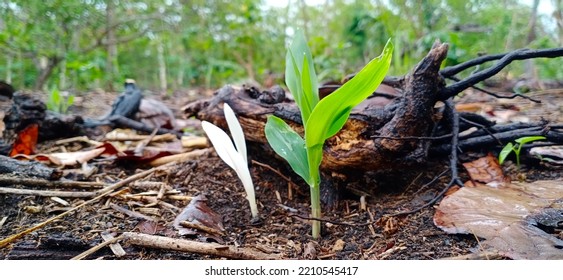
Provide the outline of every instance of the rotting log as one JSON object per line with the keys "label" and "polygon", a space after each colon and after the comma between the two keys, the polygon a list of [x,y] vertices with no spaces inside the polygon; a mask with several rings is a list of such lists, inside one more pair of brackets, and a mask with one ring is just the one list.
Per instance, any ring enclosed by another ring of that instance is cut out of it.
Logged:
{"label": "rotting log", "polygon": [[[474,85],[493,76],[513,61],[541,57],[553,58],[563,56],[563,48],[536,50],[523,49],[503,54],[480,57],[457,66],[440,69],[441,64],[447,55],[448,45],[436,42],[427,55],[405,77],[387,77],[373,95],[353,110],[349,119],[341,131],[326,142],[324,148],[324,155],[321,168],[326,175],[335,172],[342,174],[372,171],[398,171],[420,166],[428,159],[429,151],[457,153],[458,149],[451,149],[452,144],[457,147],[460,128],[476,127],[477,131],[460,141],[464,145],[474,137],[481,137],[475,142],[471,142],[471,147],[481,146],[490,148],[492,142],[498,145],[506,144],[507,139],[505,135],[495,135],[504,129],[476,114],[457,113],[454,106],[443,106],[451,103],[451,99],[459,93],[470,87],[483,91]],[[184,117],[192,117],[211,122],[225,129],[227,125],[223,115],[222,104],[227,102],[238,116],[248,141],[264,144],[267,142],[264,133],[264,126],[269,115],[275,115],[283,119],[299,133],[303,132],[301,116],[291,96],[278,87],[263,91],[250,87],[237,88],[230,86],[224,86],[213,97],[190,103],[183,107]],[[563,143],[563,134],[560,124],[529,124],[530,130],[524,130],[522,135],[514,134],[512,139],[532,133],[545,135],[550,143]],[[459,79],[455,76],[462,71],[483,63],[498,60],[491,66],[470,75],[464,79]],[[320,88],[321,98],[336,89],[338,85],[331,84]],[[498,98],[510,98],[521,97],[536,102],[530,98],[516,94],[508,96],[502,96],[491,94]],[[447,86],[446,79],[450,79],[455,82]],[[455,160],[453,160],[450,169],[455,170]],[[457,176],[457,171],[452,171],[452,177]],[[459,182],[458,177],[452,180]],[[453,159],[458,158],[452,154]]]}
{"label": "rotting log", "polygon": [[[437,44],[410,74],[399,80],[394,81],[393,86],[401,93],[398,97],[388,101],[385,106],[381,106],[381,100],[370,98],[353,110],[349,120],[338,134],[326,141],[325,152],[321,168],[328,171],[340,171],[349,169],[372,170],[387,170],[418,163],[425,160],[428,149],[427,141],[390,139],[417,136],[429,136],[435,124],[436,113],[433,107],[438,100],[440,89],[445,86],[444,80],[439,74],[440,63],[446,58],[448,48],[447,44]],[[209,121],[221,127],[227,127],[221,108],[221,103],[228,103],[236,113],[249,141],[265,143],[264,128],[267,116],[273,114],[285,120],[300,134],[303,130],[300,114],[294,102],[287,96],[283,98],[264,98],[264,95],[274,95],[285,94],[281,89],[259,92],[253,88],[237,89],[227,86],[220,89],[214,97],[189,104],[183,108],[186,117],[195,116],[199,119]],[[264,102],[263,100],[284,100],[280,102]],[[373,138],[374,135],[386,136],[391,138]]]}

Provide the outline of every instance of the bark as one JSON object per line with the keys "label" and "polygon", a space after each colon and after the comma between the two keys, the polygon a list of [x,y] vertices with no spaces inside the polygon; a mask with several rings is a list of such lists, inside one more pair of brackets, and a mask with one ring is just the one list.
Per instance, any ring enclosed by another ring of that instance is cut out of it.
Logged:
{"label": "bark", "polygon": [[59,179],[62,175],[62,171],[52,168],[46,166],[38,162],[34,162],[20,161],[6,156],[0,155],[0,174],[4,174],[13,173],[15,177],[32,177],[49,180],[55,180]]}

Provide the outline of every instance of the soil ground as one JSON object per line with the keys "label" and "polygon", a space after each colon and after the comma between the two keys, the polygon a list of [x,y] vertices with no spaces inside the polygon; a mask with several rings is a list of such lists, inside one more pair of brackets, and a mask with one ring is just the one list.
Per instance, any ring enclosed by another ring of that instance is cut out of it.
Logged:
{"label": "soil ground", "polygon": [[[360,180],[347,179],[358,188],[377,189],[366,197],[366,208],[362,211],[359,195],[343,193],[338,203],[323,209],[322,238],[315,240],[311,238],[309,221],[300,217],[307,217],[309,212],[309,189],[282,162],[260,152],[260,147],[250,145],[249,158],[258,201],[261,220],[261,224],[253,224],[243,188],[235,173],[213,153],[195,160],[180,163],[166,171],[153,174],[142,181],[165,182],[183,195],[192,196],[206,194],[208,206],[222,217],[225,233],[222,237],[193,237],[208,242],[219,239],[223,244],[255,249],[267,254],[280,254],[286,259],[408,259],[412,260],[457,257],[481,251],[477,237],[470,235],[448,235],[433,224],[434,207],[428,207],[409,215],[390,217],[386,215],[416,208],[432,199],[450,181],[449,172],[431,184],[425,185],[448,168],[448,157],[430,158],[427,165],[411,170],[402,170],[390,175],[386,182],[377,182],[367,174]],[[140,232],[186,239],[191,237],[179,237],[172,224],[174,219],[188,202],[176,200],[163,200],[177,208],[156,206],[157,211],[146,214],[156,220],[154,225],[111,208],[112,203],[139,212],[140,203],[122,200],[115,196],[105,198],[25,236],[0,251],[0,259],[69,259],[102,242],[100,232],[109,232],[115,235],[125,232]],[[59,204],[46,197],[15,195],[0,195],[0,219],[8,218],[0,228],[0,239],[22,231],[63,211]],[[542,100],[543,104],[535,104],[523,99],[500,100],[476,94],[468,95],[461,102],[477,102],[497,109],[508,108],[516,104],[520,109],[516,117],[534,121],[543,117],[555,122],[562,122],[563,90],[534,93],[534,97]],[[208,255],[145,248],[124,243],[125,256],[117,257],[106,247],[89,256],[88,259],[217,259]],[[126,166],[108,162],[93,163],[99,171],[88,179],[110,183],[118,181],[149,167],[133,165]],[[74,107],[72,113],[95,117],[108,109],[116,94],[92,93],[83,95],[81,102]],[[526,180],[563,179],[562,167],[546,166],[536,160],[525,158],[520,172],[526,175]],[[183,96],[161,98],[180,117],[179,107],[186,104],[189,98]],[[461,161],[470,161],[495,150],[461,154]],[[518,172],[512,163],[505,164],[507,174],[515,178]],[[65,199],[72,205],[78,205],[84,199]],[[47,150],[53,143],[40,144],[39,149]],[[39,212],[33,212],[29,206],[41,206]],[[468,179],[460,165],[461,179]],[[262,164],[268,165],[281,174],[276,173]]]}

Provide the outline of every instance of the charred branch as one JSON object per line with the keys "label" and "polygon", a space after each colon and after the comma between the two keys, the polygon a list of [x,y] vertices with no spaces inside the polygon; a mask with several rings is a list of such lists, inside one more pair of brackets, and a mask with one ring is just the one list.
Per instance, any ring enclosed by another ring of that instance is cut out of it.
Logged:
{"label": "charred branch", "polygon": [[446,68],[440,71],[440,74],[445,77],[452,77],[458,73],[473,66],[479,65],[489,61],[498,60],[494,65],[486,69],[479,71],[460,81],[446,87],[440,92],[440,100],[445,100],[456,95],[466,89],[493,76],[498,73],[513,61],[518,60],[523,60],[542,57],[549,58],[559,57],[563,56],[563,48],[552,48],[554,49],[536,50],[522,49],[498,55],[483,56],[455,66]]}

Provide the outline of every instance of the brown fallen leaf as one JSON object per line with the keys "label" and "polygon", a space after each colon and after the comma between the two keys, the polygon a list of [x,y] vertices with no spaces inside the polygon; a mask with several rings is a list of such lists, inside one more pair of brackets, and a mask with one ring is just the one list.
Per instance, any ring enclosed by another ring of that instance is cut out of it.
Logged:
{"label": "brown fallen leaf", "polygon": [[[214,230],[217,232],[224,232],[224,227],[222,221],[222,217],[213,210],[207,205],[207,198],[203,195],[198,195],[192,199],[188,205],[184,209],[174,220],[173,225],[178,231],[179,235],[203,235],[203,237],[213,239],[221,243],[222,239],[218,235],[207,232],[197,228],[188,228],[182,225],[191,224],[198,224],[204,227],[199,228],[209,228]],[[181,223],[186,221],[189,223]]]}
{"label": "brown fallen leaf", "polygon": [[[478,183],[473,188],[465,187],[442,200],[436,211],[434,218],[434,224],[449,234],[473,234],[487,240],[480,242],[480,250],[496,249],[504,256],[514,259],[563,259],[563,241],[539,228],[561,224],[563,220],[563,181],[538,181],[531,183],[509,183],[496,187],[492,187]],[[558,221],[554,221],[553,217],[557,217]],[[559,214],[554,216],[553,212]]]}
{"label": "brown fallen leaf", "polygon": [[463,163],[463,165],[467,171],[472,181],[475,182],[487,184],[489,183],[494,184],[501,184],[510,180],[505,177],[496,157],[491,154],[486,155],[488,156],[483,157],[471,162]]}
{"label": "brown fallen leaf", "polygon": [[72,152],[62,153],[40,154],[34,155],[27,155],[19,154],[14,156],[15,159],[25,158],[29,160],[34,160],[50,164],[61,166],[65,166],[80,165],[93,159],[99,156],[104,152],[104,148],[100,148],[87,151]]}

